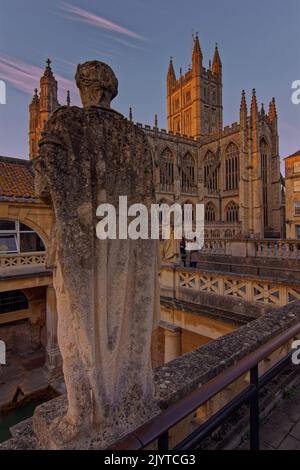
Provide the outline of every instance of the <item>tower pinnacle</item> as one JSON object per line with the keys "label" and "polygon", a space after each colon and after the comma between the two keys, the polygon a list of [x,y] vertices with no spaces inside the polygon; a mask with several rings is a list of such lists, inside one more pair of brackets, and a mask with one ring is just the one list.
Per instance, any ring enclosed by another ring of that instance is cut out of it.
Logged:
{"label": "tower pinnacle", "polygon": [[198,33],[196,33],[194,40],[193,52],[193,56],[199,55],[201,58],[203,57],[201,48],[199,40]]}
{"label": "tower pinnacle", "polygon": [[46,61],[46,65],[44,73],[44,76],[51,77],[53,77],[53,71],[52,73],[51,63],[52,63],[50,59],[48,58]]}
{"label": "tower pinnacle", "polygon": [[39,100],[38,94],[38,90],[39,89],[35,88],[33,97],[31,105],[32,104],[38,104]]}
{"label": "tower pinnacle", "polygon": [[174,82],[176,81],[176,77],[173,65],[173,57],[171,56],[168,70],[167,79],[169,83]]}
{"label": "tower pinnacle", "polygon": [[277,119],[277,115],[276,102],[274,97],[273,96],[271,103],[270,101],[269,110],[269,118],[271,122],[275,121]]}
{"label": "tower pinnacle", "polygon": [[252,93],[251,110],[251,123],[253,128],[256,128],[257,126],[258,112],[258,108],[256,95],[256,91],[254,88]]}
{"label": "tower pinnacle", "polygon": [[241,126],[246,127],[247,123],[247,106],[245,90],[244,91],[243,89],[242,94],[240,109],[240,118]]}
{"label": "tower pinnacle", "polygon": [[218,44],[216,43],[215,49],[212,66],[212,72],[214,75],[218,75],[221,74],[222,69],[222,65],[218,49]]}

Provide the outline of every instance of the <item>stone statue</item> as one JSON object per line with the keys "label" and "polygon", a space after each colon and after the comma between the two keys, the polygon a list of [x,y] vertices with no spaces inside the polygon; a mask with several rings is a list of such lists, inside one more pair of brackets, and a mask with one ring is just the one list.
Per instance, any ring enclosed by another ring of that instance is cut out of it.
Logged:
{"label": "stone statue", "polygon": [[63,360],[63,368],[67,390],[67,398],[58,399],[55,410],[50,402],[37,409],[33,418],[35,432],[41,445],[48,448],[102,448],[114,442],[152,417],[158,412],[154,397],[150,350],[152,329],[157,325],[159,306],[158,270],[158,242],[154,240],[99,240],[96,235],[96,210],[100,203],[112,203],[117,209],[119,196],[128,196],[128,205],[141,202],[149,208],[155,201],[153,166],[149,146],[144,131],[110,108],[110,102],[117,94],[118,82],[112,69],[102,62],[94,61],[77,66],[76,80],[84,108],[65,106],[57,109],[46,124],[40,143],[40,153],[34,163],[36,175],[36,191],[42,197],[50,197],[53,205],[56,221],[49,258],[54,270],[54,286],[57,298],[58,318],[58,341]]}
{"label": "stone statue", "polygon": [[170,264],[179,263],[180,261],[180,244],[179,240],[175,239],[174,229],[172,226],[170,233],[170,238],[165,240],[160,243],[161,254],[160,254],[162,262],[166,264]]}

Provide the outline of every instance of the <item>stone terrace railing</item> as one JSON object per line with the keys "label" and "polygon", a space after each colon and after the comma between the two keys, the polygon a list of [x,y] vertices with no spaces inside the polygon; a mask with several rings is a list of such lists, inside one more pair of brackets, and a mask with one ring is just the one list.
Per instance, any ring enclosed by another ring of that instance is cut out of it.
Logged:
{"label": "stone terrace railing", "polygon": [[275,307],[279,307],[300,300],[300,282],[294,282],[287,280],[278,282],[270,279],[248,275],[243,275],[228,273],[204,271],[201,269],[195,269],[167,266],[163,266],[160,273],[161,295],[179,300],[183,299],[183,295],[190,291],[191,302],[197,301],[198,295],[202,293],[219,295],[258,303]]}
{"label": "stone terrace railing", "polygon": [[300,240],[264,240],[255,242],[256,248],[256,256],[261,257],[273,258],[277,258],[300,259]]}
{"label": "stone terrace railing", "polygon": [[0,271],[6,272],[12,268],[31,267],[40,266],[44,266],[45,262],[46,252],[29,252],[31,253],[12,254],[8,254],[0,255]]}
{"label": "stone terrace railing", "polygon": [[[248,324],[229,334],[224,336],[157,368],[154,374],[157,400],[167,419],[172,420],[165,415],[173,405],[177,405],[183,400],[189,399],[191,405],[190,396],[195,391],[202,391],[219,377],[239,367],[242,361],[246,360],[251,355],[256,354],[259,376],[267,372],[292,350],[292,338],[299,337],[300,309],[300,301],[274,311]],[[210,418],[249,385],[249,375],[245,373],[237,379],[226,380],[231,383],[219,394],[215,386],[213,394],[206,393],[206,401],[200,409],[196,403],[191,409],[192,413],[187,416],[182,423],[175,426],[169,431],[169,448],[172,448],[195,429],[195,420],[205,421]],[[38,443],[34,436],[32,418],[15,426],[13,430],[13,438],[0,446],[1,450],[14,449],[38,449]],[[120,443],[116,443],[114,449],[139,449],[151,441],[149,427],[147,432],[142,435],[138,429]],[[285,340],[279,348],[273,349],[265,358],[258,352],[271,341],[275,343],[292,329],[296,331]],[[177,408],[174,417],[174,424],[179,422],[178,413],[186,417],[187,406]],[[155,426],[156,419],[160,419],[161,415],[151,421],[151,435],[155,434],[154,430],[158,428],[158,434],[163,432],[160,421],[160,427]],[[66,406],[66,395],[54,399],[58,406]],[[262,406],[261,412],[269,411],[274,404],[269,403],[269,408]],[[39,406],[46,409],[51,401]],[[149,449],[157,449],[155,442]],[[270,403],[270,395],[266,398]]]}
{"label": "stone terrace railing", "polygon": [[[236,331],[207,344],[191,352],[179,357],[155,370],[155,381],[158,401],[163,411],[150,422],[145,424],[115,446],[115,450],[142,449],[157,449],[154,439],[169,428],[167,439],[161,440],[161,449],[171,449],[195,430],[195,424],[204,423],[218,412],[223,412],[226,417],[231,412],[225,409],[235,397],[248,389],[251,378],[248,373],[244,373],[248,364],[257,363],[257,376],[265,378],[267,372],[279,365],[283,358],[287,358],[288,362],[295,373],[299,365],[292,366],[292,361],[289,355],[293,350],[292,345],[294,339],[299,338],[300,310],[300,302],[286,306],[262,317],[240,328]],[[272,393],[278,389],[283,396],[281,381],[265,398],[261,397],[260,417],[266,416],[272,409],[276,403],[276,399]],[[231,438],[237,439],[237,429],[233,426]],[[197,405],[200,394],[203,405],[199,409]],[[272,352],[265,354],[263,350]],[[211,424],[212,431],[216,428]],[[235,381],[234,376],[240,377]],[[185,450],[179,445],[180,450]]]}
{"label": "stone terrace railing", "polygon": [[204,247],[199,252],[212,255],[224,255],[248,257],[273,258],[294,259],[300,259],[300,240],[278,240],[274,239],[256,240],[206,239],[204,243]]}

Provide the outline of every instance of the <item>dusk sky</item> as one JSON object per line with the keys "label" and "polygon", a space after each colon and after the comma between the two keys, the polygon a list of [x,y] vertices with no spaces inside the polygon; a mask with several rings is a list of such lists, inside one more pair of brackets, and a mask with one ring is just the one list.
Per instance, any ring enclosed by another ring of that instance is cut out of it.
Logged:
{"label": "dusk sky", "polygon": [[111,105],[126,116],[131,105],[133,109],[134,120],[153,125],[155,112],[158,114],[159,127],[166,128],[166,88],[165,79],[170,56],[174,56],[174,64],[177,75],[181,66],[185,72],[191,62],[192,33],[198,31],[206,68],[213,55],[215,43],[218,43],[223,66],[223,90],[224,126],[238,120],[241,92],[245,88],[249,105],[252,88],[256,88],[259,103],[264,102],[267,110],[271,97],[276,96],[280,127],[280,155],[284,157],[300,148],[300,107],[291,103],[291,85],[294,80],[300,80],[300,0],[294,0],[136,0],[68,0],[0,0],[0,78],[7,84],[7,105],[0,105],[0,155],[28,158],[28,108],[34,89],[38,84],[47,57],[51,57],[53,70],[59,83],[61,104],[65,104],[66,90],[70,87],[72,104],[80,104],[73,77],[78,63],[93,59],[101,60],[111,65],[119,80],[119,95]]}

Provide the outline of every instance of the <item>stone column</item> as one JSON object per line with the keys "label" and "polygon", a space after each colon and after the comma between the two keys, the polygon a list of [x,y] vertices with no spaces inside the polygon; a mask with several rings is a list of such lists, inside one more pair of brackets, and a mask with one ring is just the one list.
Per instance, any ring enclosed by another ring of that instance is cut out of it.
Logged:
{"label": "stone column", "polygon": [[59,368],[62,362],[57,340],[57,317],[56,298],[55,291],[53,287],[48,285],[46,295],[46,322],[47,334],[46,357],[46,365],[48,369],[52,371]]}
{"label": "stone column", "polygon": [[182,328],[171,325],[163,325],[164,329],[165,341],[165,348],[164,361],[165,363],[169,362],[178,357],[181,355],[181,329]]}

